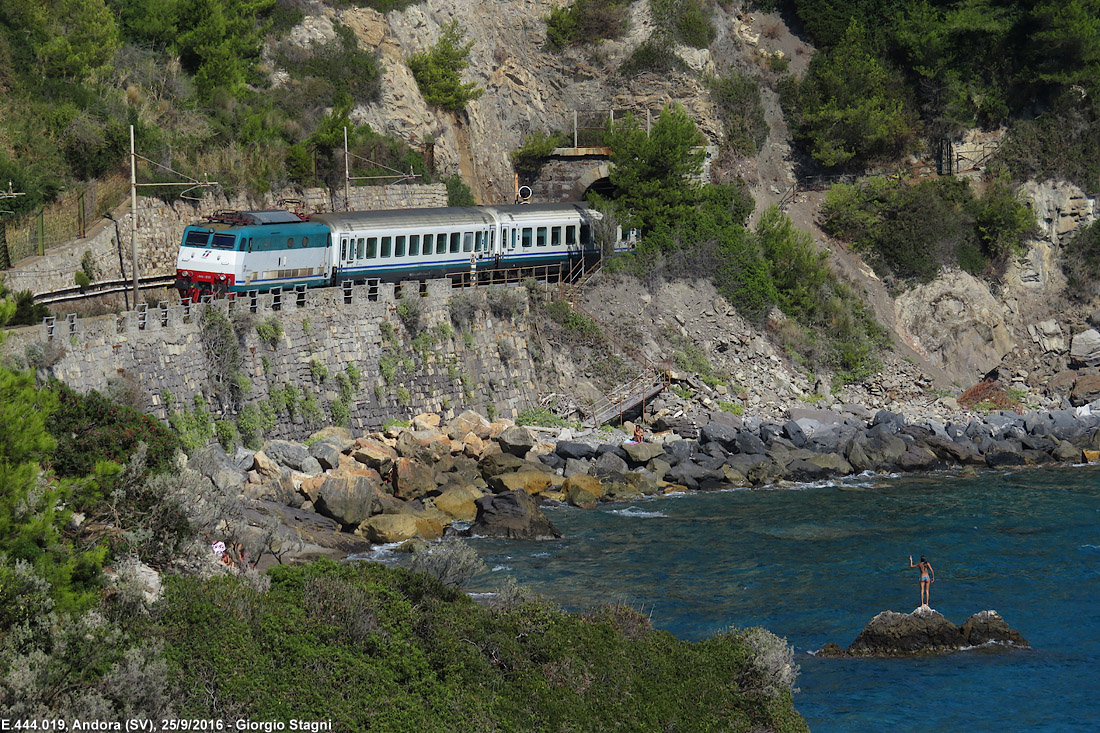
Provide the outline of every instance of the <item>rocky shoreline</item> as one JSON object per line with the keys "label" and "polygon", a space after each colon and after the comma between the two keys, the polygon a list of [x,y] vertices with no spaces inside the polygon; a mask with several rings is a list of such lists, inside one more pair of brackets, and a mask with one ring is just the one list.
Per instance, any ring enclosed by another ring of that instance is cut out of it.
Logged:
{"label": "rocky shoreline", "polygon": [[[741,418],[725,413],[712,413],[712,421],[700,427],[658,418],[645,442],[632,443],[620,429],[582,430],[519,427],[506,419],[493,422],[469,410],[443,425],[438,414],[419,415],[407,426],[356,437],[343,427],[321,430],[304,443],[270,440],[258,451],[239,449],[231,456],[215,444],[195,452],[186,463],[223,495],[241,500],[253,537],[273,518],[282,526],[281,539],[268,531],[267,544],[281,545],[282,551],[267,549],[279,562],[322,556],[343,556],[368,549],[373,545],[437,539],[449,532],[522,539],[548,539],[560,537],[539,506],[558,503],[593,509],[599,502],[635,500],[667,493],[821,481],[866,472],[890,474],[958,468],[964,472],[1046,464],[1091,462],[1100,459],[1100,417],[1068,409],[1025,415],[1000,411],[962,422],[909,421],[901,414],[846,406],[839,410],[791,408],[784,423]],[[258,562],[263,549],[252,554]]]}

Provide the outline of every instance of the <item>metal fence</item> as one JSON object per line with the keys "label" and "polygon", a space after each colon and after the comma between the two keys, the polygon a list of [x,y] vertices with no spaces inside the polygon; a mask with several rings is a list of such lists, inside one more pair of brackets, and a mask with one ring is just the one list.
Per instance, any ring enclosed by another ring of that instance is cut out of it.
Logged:
{"label": "metal fence", "polygon": [[606,147],[605,138],[609,125],[620,122],[629,114],[633,115],[636,122],[648,132],[652,123],[659,115],[659,111],[618,109],[605,109],[603,110],[574,110],[572,125],[572,139],[573,147]]}
{"label": "metal fence", "polygon": [[93,224],[125,200],[129,190],[129,176],[120,169],[65,194],[59,201],[42,208],[37,214],[0,220],[0,268],[8,268],[26,257],[44,254],[46,248],[75,239],[84,238]]}

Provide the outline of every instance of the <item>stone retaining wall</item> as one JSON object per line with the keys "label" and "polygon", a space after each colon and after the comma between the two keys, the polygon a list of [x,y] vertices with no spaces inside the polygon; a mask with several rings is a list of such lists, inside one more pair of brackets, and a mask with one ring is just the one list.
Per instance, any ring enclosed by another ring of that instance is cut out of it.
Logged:
{"label": "stone retaining wall", "polygon": [[[308,211],[330,211],[344,208],[344,195],[331,196],[327,189],[314,188],[302,191],[290,190],[270,194],[258,201],[239,196],[228,199],[221,195],[210,196],[200,201],[179,201],[168,203],[156,198],[140,197],[138,201],[138,255],[139,273],[143,276],[173,274],[183,227],[221,209],[249,210],[275,207],[281,198],[296,198],[304,200]],[[13,292],[29,290],[36,295],[74,287],[74,273],[81,269],[85,253],[90,252],[96,275],[95,280],[118,280],[132,277],[131,239],[131,218],[128,201],[112,213],[113,219],[103,219],[89,230],[89,236],[51,249],[41,256],[24,259],[2,274],[5,285]],[[405,185],[352,187],[350,196],[352,210],[370,210],[394,208],[426,208],[446,205],[447,197],[445,184]]]}
{"label": "stone retaining wall", "polygon": [[[449,304],[454,296],[472,298],[468,291],[453,291],[449,280],[428,281],[420,298],[421,283],[404,283],[401,288],[421,305],[420,327],[408,329],[398,314],[402,309],[393,284],[304,291],[300,306],[296,293],[257,296],[254,313],[248,298],[191,306],[174,306],[85,319],[59,320],[51,337],[46,326],[24,329],[13,335],[4,349],[19,352],[53,349],[55,363],[39,369],[82,392],[107,389],[111,380],[124,379],[136,384],[145,402],[143,409],[163,419],[182,406],[192,406],[195,395],[204,394],[216,414],[232,419],[238,406],[217,404],[215,384],[220,374],[204,342],[200,326],[203,309],[215,308],[227,315],[239,334],[244,361],[240,371],[251,384],[239,407],[269,401],[272,391],[291,385],[314,399],[321,412],[310,418],[299,408],[294,416],[280,415],[266,437],[302,439],[319,426],[332,423],[333,403],[339,400],[340,382],[352,364],[362,375],[348,406],[348,426],[360,431],[376,430],[391,419],[432,411],[448,417],[470,408],[511,418],[530,405],[528,396],[535,393],[535,376],[528,350],[526,292],[520,287],[522,311],[512,319],[494,317],[487,308],[478,311],[463,332],[451,325]],[[283,333],[276,346],[261,342],[256,325],[274,322],[279,324]]]}

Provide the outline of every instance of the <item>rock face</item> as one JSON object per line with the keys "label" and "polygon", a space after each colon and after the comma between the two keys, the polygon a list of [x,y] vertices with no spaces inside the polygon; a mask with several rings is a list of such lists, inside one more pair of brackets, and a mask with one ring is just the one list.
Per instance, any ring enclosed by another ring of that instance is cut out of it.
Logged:
{"label": "rock face", "polygon": [[928,283],[909,290],[898,298],[895,305],[897,319],[915,340],[913,347],[939,365],[953,378],[964,384],[971,384],[980,376],[998,365],[1015,346],[1003,306],[994,297],[984,282],[964,272],[949,272]]}
{"label": "rock face", "polygon": [[556,539],[563,535],[554,527],[529,494],[522,490],[515,490],[476,499],[477,515],[474,522],[467,531],[468,535],[481,536],[500,537],[512,539]]}
{"label": "rock face", "polygon": [[1010,628],[996,611],[988,610],[974,614],[958,628],[941,614],[925,605],[908,614],[886,611],[876,614],[846,651],[833,642],[825,646],[820,653],[825,656],[902,656],[955,651],[992,642],[1015,647],[1030,648],[1026,640],[1016,631]]}

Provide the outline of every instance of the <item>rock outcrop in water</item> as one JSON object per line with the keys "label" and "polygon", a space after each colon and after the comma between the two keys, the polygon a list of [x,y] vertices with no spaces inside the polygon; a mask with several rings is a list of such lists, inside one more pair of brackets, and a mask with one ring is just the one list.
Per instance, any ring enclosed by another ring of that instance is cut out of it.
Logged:
{"label": "rock outcrop in water", "polygon": [[950,652],[991,643],[1030,649],[1028,642],[1016,631],[1009,627],[1002,617],[994,610],[982,611],[971,616],[960,626],[956,626],[941,614],[927,606],[923,606],[908,614],[885,611],[875,616],[846,650],[834,642],[827,643],[819,652],[819,656],[902,656]]}

